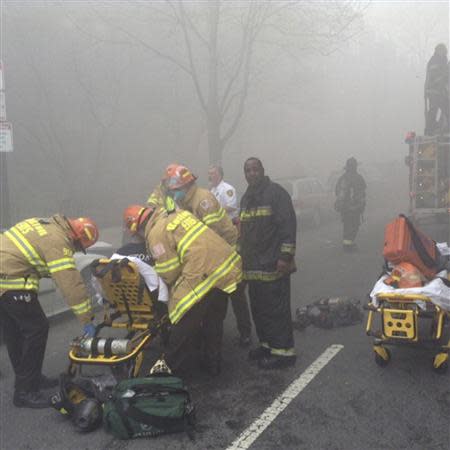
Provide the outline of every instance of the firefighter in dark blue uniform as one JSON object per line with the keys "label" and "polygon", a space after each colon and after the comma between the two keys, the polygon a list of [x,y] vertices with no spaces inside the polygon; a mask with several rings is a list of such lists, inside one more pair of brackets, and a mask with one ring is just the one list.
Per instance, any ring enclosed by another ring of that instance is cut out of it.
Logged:
{"label": "firefighter in dark blue uniform", "polygon": [[294,365],[296,360],[293,335],[290,302],[290,276],[295,270],[296,226],[296,217],[290,196],[282,187],[265,176],[263,165],[258,158],[249,158],[244,165],[244,171],[248,187],[241,200],[241,211],[240,215],[241,227],[240,248],[243,265],[244,278],[248,284],[251,309],[260,346],[250,351],[248,359],[258,361],[259,367],[265,369],[283,368]]}
{"label": "firefighter in dark blue uniform", "polygon": [[366,198],[366,184],[364,179],[357,171],[357,161],[353,156],[346,161],[345,172],[338,180],[335,190],[336,197],[335,208],[341,215],[343,226],[343,249],[346,251],[351,251],[355,249],[355,241],[361,222],[361,218],[365,208]]}
{"label": "firefighter in dark blue uniform", "polygon": [[442,43],[437,45],[434,52],[427,65],[425,85],[424,89],[425,99],[425,118],[426,122],[425,131],[425,135],[433,135],[449,131],[449,62],[447,56],[447,47]]}

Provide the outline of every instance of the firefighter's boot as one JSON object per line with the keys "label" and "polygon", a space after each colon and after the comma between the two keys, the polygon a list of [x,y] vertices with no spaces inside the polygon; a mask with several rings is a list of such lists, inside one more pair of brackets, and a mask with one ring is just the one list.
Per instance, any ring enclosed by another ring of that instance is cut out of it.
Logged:
{"label": "firefighter's boot", "polygon": [[296,361],[296,355],[284,356],[280,356],[271,354],[264,357],[258,361],[258,367],[262,369],[280,369],[294,366]]}
{"label": "firefighter's boot", "polygon": [[49,399],[40,392],[38,391],[18,391],[16,390],[14,394],[13,400],[13,404],[17,407],[29,408],[36,409],[41,409],[50,407]]}

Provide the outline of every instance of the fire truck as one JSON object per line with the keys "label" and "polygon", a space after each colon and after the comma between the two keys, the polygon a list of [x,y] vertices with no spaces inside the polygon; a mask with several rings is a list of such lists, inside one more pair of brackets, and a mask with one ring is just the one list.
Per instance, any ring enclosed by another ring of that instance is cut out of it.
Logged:
{"label": "fire truck", "polygon": [[410,194],[409,209],[410,216],[415,224],[436,241],[445,241],[450,243],[450,134],[441,134],[433,136],[418,136],[413,132],[408,132],[405,141],[409,146],[409,153],[405,161],[409,167],[409,190]]}

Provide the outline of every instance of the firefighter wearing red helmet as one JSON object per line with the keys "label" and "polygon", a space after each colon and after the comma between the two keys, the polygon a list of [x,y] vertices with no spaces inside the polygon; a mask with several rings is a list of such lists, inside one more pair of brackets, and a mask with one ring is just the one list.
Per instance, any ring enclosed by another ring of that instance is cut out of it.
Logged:
{"label": "firefighter wearing red helmet", "polygon": [[222,309],[220,299],[235,291],[242,277],[240,257],[233,248],[191,213],[180,209],[169,213],[162,208],[144,207],[133,205],[124,210],[124,224],[131,234],[142,236],[155,261],[155,270],[168,286],[170,290],[168,308],[170,320],[172,324],[170,339],[164,354],[165,359],[171,370],[177,371],[189,355],[187,351],[201,329],[204,339],[204,367],[211,375],[218,375],[220,371],[221,349],[223,325]]}
{"label": "firefighter wearing red helmet", "polygon": [[[163,180],[163,184],[168,195],[173,199],[177,206],[192,213],[198,219],[214,231],[229,244],[234,247],[238,238],[238,232],[231,219],[212,192],[197,185],[196,181],[197,177],[186,166],[174,164],[172,164],[167,167]],[[225,295],[218,294],[215,304],[211,304],[217,315],[223,321],[226,315],[228,301]],[[221,340],[223,325],[216,330]]]}
{"label": "firefighter wearing red helmet", "polygon": [[190,212],[224,239],[233,247],[237,241],[237,231],[231,220],[216,198],[209,190],[199,187],[196,183],[197,178],[187,167],[177,164],[170,164],[166,169],[161,183],[153,192],[150,196],[147,202],[149,206],[163,207],[169,211],[174,209],[167,200],[167,198],[172,199],[179,208],[186,210]]}
{"label": "firefighter wearing red helmet", "polygon": [[76,268],[73,254],[78,251],[84,251],[98,240],[98,228],[93,220],[86,218],[69,219],[62,215],[55,215],[48,219],[32,218],[21,221],[0,235],[0,315],[9,356],[15,373],[15,389],[13,402],[16,407],[43,408],[48,406],[48,400],[39,390],[56,386],[58,381],[43,376],[41,372],[46,347],[49,325],[38,299],[39,279],[46,277],[51,277],[82,324],[85,334],[93,335],[95,330],[90,296],[79,272]]}
{"label": "firefighter wearing red helmet", "polygon": [[238,235],[237,231],[231,220],[214,195],[209,190],[199,187],[196,183],[196,178],[187,167],[181,165],[175,166],[169,166],[163,181],[169,196],[171,196],[179,207],[188,211],[195,215],[198,219],[213,230],[233,247],[236,244]]}

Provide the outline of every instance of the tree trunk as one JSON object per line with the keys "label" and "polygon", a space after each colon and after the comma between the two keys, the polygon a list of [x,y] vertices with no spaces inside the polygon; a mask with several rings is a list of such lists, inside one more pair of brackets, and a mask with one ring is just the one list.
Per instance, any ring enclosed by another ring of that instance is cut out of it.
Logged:
{"label": "tree trunk", "polygon": [[208,98],[206,116],[206,120],[208,139],[208,144],[209,160],[210,164],[220,164],[222,157],[221,132],[221,118],[219,106],[217,48],[220,8],[220,0],[218,0],[210,5],[210,19],[209,42],[210,46],[209,53],[209,75]]}

